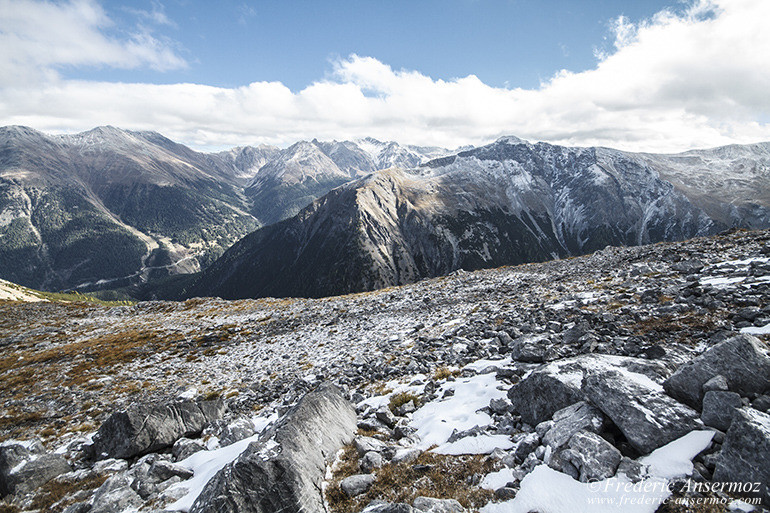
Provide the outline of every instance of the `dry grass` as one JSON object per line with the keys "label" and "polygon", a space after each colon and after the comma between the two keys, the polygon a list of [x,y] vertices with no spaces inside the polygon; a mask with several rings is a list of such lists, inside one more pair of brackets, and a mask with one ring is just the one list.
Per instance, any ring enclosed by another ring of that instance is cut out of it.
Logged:
{"label": "dry grass", "polygon": [[420,406],[420,397],[412,393],[404,392],[392,395],[389,402],[389,409],[395,414],[398,408],[405,404],[409,402],[414,402],[416,408]]}
{"label": "dry grass", "polygon": [[[360,511],[372,500],[378,499],[393,503],[400,502],[412,504],[416,497],[423,496],[444,499],[456,499],[467,509],[476,510],[487,503],[494,496],[491,491],[481,489],[473,484],[478,477],[496,470],[497,462],[488,456],[482,455],[448,456],[425,452],[415,461],[386,465],[375,471],[375,480],[372,486],[366,493],[354,498],[350,498],[342,492],[339,483],[344,478],[359,472],[356,449],[347,445],[333,473],[333,479],[326,491],[326,497],[332,511],[336,513],[354,513]],[[415,465],[425,465],[430,466],[425,470],[415,469]]]}
{"label": "dry grass", "polygon": [[461,370],[453,370],[446,366],[440,366],[434,371],[433,375],[433,379],[437,381],[446,379],[450,377],[455,377],[461,374]]}
{"label": "dry grass", "polygon": [[94,490],[106,481],[107,475],[92,475],[82,480],[76,481],[62,480],[54,479],[43,485],[37,489],[30,508],[52,513],[58,513],[78,500],[67,497],[75,492]]}

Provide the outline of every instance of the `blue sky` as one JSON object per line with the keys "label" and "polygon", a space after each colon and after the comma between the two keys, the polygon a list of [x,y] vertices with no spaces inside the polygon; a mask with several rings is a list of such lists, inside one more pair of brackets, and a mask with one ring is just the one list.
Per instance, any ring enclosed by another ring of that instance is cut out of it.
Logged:
{"label": "blue sky", "polygon": [[264,143],[285,146],[302,139],[341,140],[370,136],[405,143],[451,147],[486,143],[505,135],[566,145],[600,145],[630,150],[668,152],[728,144],[770,140],[770,41],[768,0],[554,0],[272,1],[268,2],[168,0],[0,0],[0,125],[26,125],[50,133],[76,132],[107,124],[129,129],[154,130],[200,150]]}
{"label": "blue sky", "polygon": [[677,8],[677,1],[563,0],[420,0],[402,1],[364,0],[339,0],[332,2],[301,0],[248,2],[225,0],[215,1],[167,0],[164,4],[156,1],[134,1],[128,9],[125,2],[104,2],[103,7],[117,23],[114,32],[131,30],[139,23],[178,43],[178,53],[189,62],[188,68],[160,73],[152,70],[69,69],[64,76],[102,80],[145,81],[156,83],[192,82],[227,87],[246,85],[255,81],[279,81],[296,92],[329,73],[329,61],[352,54],[371,56],[396,68],[417,70],[435,79],[448,79],[475,74],[486,84],[497,87],[535,87],[561,69],[581,71],[595,67],[594,49],[605,47],[611,34],[610,22],[623,14],[633,22],[649,17],[666,7]]}

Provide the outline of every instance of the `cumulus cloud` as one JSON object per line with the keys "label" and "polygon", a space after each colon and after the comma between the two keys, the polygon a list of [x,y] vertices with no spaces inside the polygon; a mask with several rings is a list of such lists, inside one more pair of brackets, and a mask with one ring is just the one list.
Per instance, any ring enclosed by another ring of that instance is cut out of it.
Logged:
{"label": "cumulus cloud", "polygon": [[[0,85],[27,87],[31,84],[43,85],[58,78],[58,70],[64,67],[91,66],[107,66],[128,69],[146,65],[158,70],[164,70],[183,67],[187,64],[169,46],[155,38],[147,30],[139,30],[122,39],[110,37],[105,32],[114,24],[95,0],[73,0],[63,3],[34,0],[0,0],[0,69],[4,70],[0,76]],[[163,22],[165,15],[155,7],[154,13],[147,13],[157,22]]]}
{"label": "cumulus cloud", "polygon": [[[100,124],[159,131],[175,139],[204,149],[259,142],[285,145],[302,138],[339,139],[372,136],[406,143],[451,146],[481,144],[505,134],[562,144],[611,146],[630,150],[673,151],[731,143],[770,140],[770,34],[763,25],[770,17],[770,2],[763,0],[698,0],[680,13],[664,11],[635,25],[624,17],[613,21],[612,47],[600,56],[594,69],[577,73],[563,70],[535,89],[490,87],[474,75],[448,80],[435,79],[413,70],[397,70],[373,57],[353,55],[332,63],[331,75],[295,93],[279,82],[257,82],[235,89],[193,84],[161,85],[42,80],[34,87],[0,89],[0,118],[5,123],[23,124],[50,131],[84,130]],[[105,15],[91,2],[70,3],[60,7],[34,2],[46,9],[84,10],[86,34],[111,51],[84,59],[110,65],[129,62],[159,67],[178,64],[173,53],[157,42],[142,40],[113,42],[100,33]],[[42,61],[41,68],[51,67],[57,62],[81,63],[70,55],[82,42],[73,38],[56,62]],[[18,42],[22,51],[41,59],[42,53]]]}

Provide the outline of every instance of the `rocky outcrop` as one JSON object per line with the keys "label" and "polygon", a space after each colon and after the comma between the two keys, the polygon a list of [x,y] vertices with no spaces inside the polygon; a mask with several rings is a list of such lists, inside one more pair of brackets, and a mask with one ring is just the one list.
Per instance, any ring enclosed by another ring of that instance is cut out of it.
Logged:
{"label": "rocky outcrop", "polygon": [[183,402],[168,404],[140,404],[123,411],[112,414],[102,425],[94,437],[94,452],[97,458],[128,458],[169,447],[181,438],[200,434],[204,427],[222,416],[225,410],[224,402],[218,401],[203,401],[201,402]]}
{"label": "rocky outcrop", "polygon": [[324,385],[307,395],[272,428],[263,434],[258,442],[254,442],[234,461],[218,472],[206,486],[191,508],[190,513],[264,513],[278,511],[302,511],[315,512],[324,510],[321,488],[327,463],[345,443],[352,441],[356,428],[356,413],[337,388],[331,385]]}
{"label": "rocky outcrop", "polygon": [[669,395],[695,408],[700,409],[704,394],[702,386],[714,377],[721,375],[726,379],[729,390],[744,396],[764,393],[770,386],[770,357],[768,357],[766,345],[755,337],[747,334],[740,334],[716,345],[676,370],[664,383],[664,388]]}
{"label": "rocky outcrop", "polygon": [[727,432],[720,456],[717,462],[713,477],[716,482],[745,483],[756,483],[756,490],[753,485],[749,495],[762,498],[766,506],[770,503],[770,415],[755,410],[751,408],[742,408],[737,411]]}

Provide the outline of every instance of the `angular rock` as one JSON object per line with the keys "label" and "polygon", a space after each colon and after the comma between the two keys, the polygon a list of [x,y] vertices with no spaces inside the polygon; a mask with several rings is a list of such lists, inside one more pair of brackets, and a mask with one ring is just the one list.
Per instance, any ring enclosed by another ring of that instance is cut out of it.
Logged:
{"label": "angular rock", "polygon": [[187,480],[193,476],[193,472],[186,468],[164,460],[157,460],[149,468],[148,473],[160,482],[165,481],[174,477],[178,477],[183,480]]}
{"label": "angular rock", "polygon": [[361,459],[359,463],[360,468],[365,472],[369,473],[373,470],[381,467],[385,464],[385,460],[381,454],[377,452],[371,451],[365,454]]}
{"label": "angular rock", "polygon": [[175,461],[182,461],[193,454],[206,449],[205,445],[199,440],[188,439],[183,437],[175,442],[172,448],[172,454]]}
{"label": "angular rock", "polygon": [[414,513],[416,510],[406,503],[375,503],[377,504],[372,504],[366,507],[361,513]]}
{"label": "angular rock", "polygon": [[384,451],[388,448],[387,444],[375,438],[363,436],[356,436],[354,440],[354,445],[360,457],[369,452],[378,452],[380,453]]}
{"label": "angular rock", "polygon": [[702,387],[702,392],[705,394],[710,391],[728,391],[729,387],[726,379],[721,375],[717,375],[707,381]]}
{"label": "angular rock", "polygon": [[674,440],[699,427],[698,415],[696,411],[678,402],[664,394],[662,388],[650,379],[645,380],[639,376],[632,378],[626,373],[610,370],[595,373],[586,377],[583,388],[589,400],[611,419],[614,424],[623,432],[630,444],[642,454],[646,454],[657,448]]}
{"label": "angular rock", "polygon": [[768,413],[770,410],[770,395],[762,395],[753,400],[751,404],[754,409],[763,412]]}
{"label": "angular rock", "polygon": [[601,411],[585,402],[581,401],[555,413],[553,419],[553,425],[543,437],[543,444],[556,450],[567,444],[574,434],[582,430],[598,433],[602,430],[606,422],[604,416]]}
{"label": "angular rock", "polygon": [[391,429],[397,424],[397,420],[390,408],[386,406],[382,406],[376,410],[375,416],[378,420],[386,425]]}
{"label": "angular rock", "polygon": [[761,497],[765,505],[770,504],[770,415],[758,411],[751,408],[742,408],[737,410],[727,433],[716,466],[713,476],[715,482],[758,483],[756,491],[751,490],[749,496]]}
{"label": "angular rock", "polygon": [[327,462],[331,461],[342,446],[352,441],[356,428],[356,411],[336,387],[326,384],[307,394],[276,424],[261,434],[259,440],[253,443],[233,462],[225,466],[208,482],[191,508],[190,513],[265,513],[279,511],[324,511],[324,502],[321,492]]}
{"label": "angular rock", "polygon": [[744,396],[765,392],[770,382],[770,358],[767,354],[767,347],[757,338],[747,334],[740,334],[716,345],[694,359],[678,368],[663,384],[664,388],[669,395],[695,408],[700,408],[704,393],[702,388],[705,383],[716,376],[721,375],[726,379],[729,390]]}
{"label": "angular rock", "polygon": [[463,513],[466,511],[458,501],[454,499],[442,499],[420,496],[413,501],[413,507],[417,510],[426,513]]}
{"label": "angular rock", "polygon": [[168,404],[140,404],[123,411],[112,414],[102,425],[94,437],[94,451],[98,458],[108,457],[128,458],[170,447],[181,438],[199,434],[207,424],[221,417],[225,411],[224,403],[220,401],[205,401],[201,402],[183,402]]}
{"label": "angular rock", "polygon": [[252,436],[257,432],[253,422],[249,419],[244,418],[240,418],[224,427],[224,428],[218,437],[220,447],[224,447],[232,444],[236,442]]}
{"label": "angular rock", "polygon": [[622,458],[621,452],[611,444],[595,433],[587,431],[582,431],[577,433],[569,440],[568,447],[563,453],[563,458],[570,462],[579,472],[579,481],[584,482],[591,482],[605,479],[614,476]]}
{"label": "angular rock", "polygon": [[141,497],[131,486],[133,479],[125,473],[121,473],[111,477],[100,486],[94,494],[92,500],[92,507],[88,513],[113,513],[134,507],[138,507],[144,503]]}
{"label": "angular rock", "polygon": [[375,476],[371,474],[356,474],[343,479],[340,483],[341,490],[349,497],[355,497],[364,493],[369,489],[375,480]]}
{"label": "angular rock", "polygon": [[534,363],[543,363],[550,341],[545,337],[534,335],[525,335],[516,339],[511,346],[511,357],[514,361]]}
{"label": "angular rock", "polygon": [[536,433],[528,433],[514,439],[515,446],[512,450],[515,457],[520,461],[524,461],[526,457],[538,447],[540,443],[540,436]]}
{"label": "angular rock", "polygon": [[703,398],[701,419],[705,425],[713,427],[723,431],[728,430],[735,411],[743,406],[740,395],[734,392],[724,391],[708,391]]}

